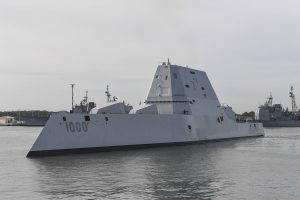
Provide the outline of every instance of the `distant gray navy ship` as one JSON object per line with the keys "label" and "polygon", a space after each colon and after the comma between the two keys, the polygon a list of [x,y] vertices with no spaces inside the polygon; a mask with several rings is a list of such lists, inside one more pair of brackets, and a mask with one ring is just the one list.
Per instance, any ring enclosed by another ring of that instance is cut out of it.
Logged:
{"label": "distant gray navy ship", "polygon": [[290,90],[289,96],[290,96],[292,104],[292,108],[290,111],[288,108],[284,109],[281,104],[273,104],[273,99],[272,95],[270,95],[264,105],[260,106],[259,109],[259,119],[263,124],[266,127],[300,127],[300,112],[298,107],[296,103],[293,85]]}
{"label": "distant gray navy ship", "polygon": [[106,91],[107,99],[110,105],[96,110],[94,102],[88,102],[87,96],[79,106],[72,108],[71,112],[61,112],[52,114],[50,118],[28,153],[28,157],[75,153],[102,151],[121,150],[144,148],[159,146],[188,144],[216,140],[246,137],[264,136],[264,130],[261,123],[253,122],[237,122],[234,112],[231,107],[221,105],[205,72],[182,66],[172,65],[169,61],[158,66],[147,98],[145,102],[145,106],[134,111],[131,106],[122,102],[117,102],[117,98],[112,96],[108,90]]}

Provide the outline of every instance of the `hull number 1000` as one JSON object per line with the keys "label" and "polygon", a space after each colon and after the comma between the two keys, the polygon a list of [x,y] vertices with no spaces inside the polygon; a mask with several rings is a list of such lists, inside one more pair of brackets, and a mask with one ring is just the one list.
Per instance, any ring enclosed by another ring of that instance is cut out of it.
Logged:
{"label": "hull number 1000", "polygon": [[86,122],[66,122],[66,128],[67,132],[73,132],[71,133],[78,132],[87,132],[88,130],[88,123]]}

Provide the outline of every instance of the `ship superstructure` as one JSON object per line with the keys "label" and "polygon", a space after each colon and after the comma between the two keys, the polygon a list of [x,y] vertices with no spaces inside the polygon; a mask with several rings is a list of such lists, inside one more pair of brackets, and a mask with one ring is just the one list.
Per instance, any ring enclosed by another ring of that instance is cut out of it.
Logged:
{"label": "ship superstructure", "polygon": [[106,94],[111,105],[98,109],[97,114],[70,112],[72,113],[62,112],[53,114],[36,140],[27,156],[38,156],[97,151],[104,151],[141,148],[157,146],[195,143],[212,140],[246,137],[261,136],[265,134],[261,123],[251,122],[239,123],[236,121],[235,114],[231,107],[221,105],[209,80],[205,72],[172,64],[168,61],[159,65],[156,71],[149,93],[145,102],[146,106],[133,112],[131,106],[122,102],[117,102],[117,98],[112,98],[107,88]]}
{"label": "ship superstructure", "polygon": [[291,104],[292,108],[290,111],[287,107],[286,109],[280,104],[273,104],[273,100],[272,93],[267,99],[267,100],[264,105],[260,106],[259,109],[259,119],[263,124],[266,127],[300,127],[300,112],[296,103],[296,102],[293,85],[290,89],[289,96],[291,99]]}

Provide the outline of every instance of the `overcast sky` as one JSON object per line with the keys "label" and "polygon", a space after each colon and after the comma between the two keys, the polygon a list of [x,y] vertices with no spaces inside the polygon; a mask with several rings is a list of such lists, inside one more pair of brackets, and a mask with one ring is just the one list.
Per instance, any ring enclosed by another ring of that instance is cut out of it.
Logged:
{"label": "overcast sky", "polygon": [[105,1],[95,0],[19,0],[0,0],[0,110],[16,110],[43,109],[56,111],[70,109],[71,99],[69,83],[74,83],[77,104],[84,95],[84,91],[88,89],[91,99],[101,106],[105,101],[104,91],[108,83],[111,88],[111,92],[118,97],[134,105],[145,99],[157,66],[161,62],[169,58],[172,64],[185,65],[206,71],[221,102],[231,105],[236,112],[255,110],[272,91],[275,102],[291,106],[288,94],[291,84],[295,88],[296,98],[300,101],[300,1],[284,0],[181,0],[153,0],[149,1],[137,0],[109,0]]}

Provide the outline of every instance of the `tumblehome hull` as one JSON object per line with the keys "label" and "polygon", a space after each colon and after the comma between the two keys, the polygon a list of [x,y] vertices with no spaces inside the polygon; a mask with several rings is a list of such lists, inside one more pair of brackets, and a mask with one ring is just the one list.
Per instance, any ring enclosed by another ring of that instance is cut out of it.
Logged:
{"label": "tumblehome hull", "polygon": [[95,114],[90,115],[62,113],[58,113],[52,115],[44,128],[27,155],[27,157],[47,156],[54,155],[107,151],[124,150],[145,148],[163,146],[182,145],[200,143],[219,140],[249,137],[255,137],[264,135],[262,124],[258,123],[237,123],[234,121],[226,118],[223,124],[218,123],[213,116],[196,117],[191,115],[142,115],[134,114],[130,115],[118,114],[111,114],[105,115]]}

